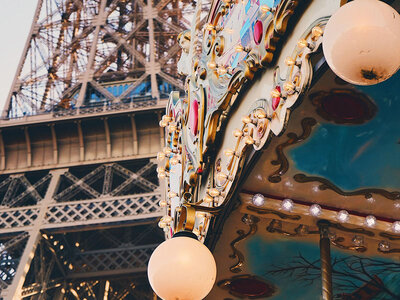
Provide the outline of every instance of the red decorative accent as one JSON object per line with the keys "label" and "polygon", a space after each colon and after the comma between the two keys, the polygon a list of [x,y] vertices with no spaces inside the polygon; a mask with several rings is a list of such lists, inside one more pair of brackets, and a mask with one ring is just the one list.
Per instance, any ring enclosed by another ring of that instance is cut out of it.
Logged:
{"label": "red decorative accent", "polygon": [[261,43],[263,32],[263,25],[261,21],[257,21],[254,26],[253,32],[254,38],[254,40],[257,45]]}
{"label": "red decorative accent", "polygon": [[[281,98],[279,97],[273,97],[272,100],[272,109],[275,111],[279,105],[280,101]],[[276,86],[275,89],[280,92],[281,92],[281,90],[280,86]]]}
{"label": "red decorative accent", "polygon": [[338,119],[346,121],[364,119],[368,112],[368,108],[366,103],[361,99],[350,94],[342,93],[343,94],[336,93],[332,93],[323,98],[322,99],[322,106],[323,110],[329,114],[333,119]]}
{"label": "red decorative accent", "polygon": [[195,136],[197,135],[198,127],[198,103],[195,99],[194,102],[193,100],[190,107],[189,118],[189,126],[192,134]]}
{"label": "red decorative accent", "polygon": [[235,294],[239,294],[243,296],[252,297],[262,297],[260,296],[266,297],[270,296],[274,294],[276,289],[272,286],[265,282],[259,280],[253,277],[254,278],[241,278],[233,279],[230,284],[230,288],[231,292]]}
{"label": "red decorative accent", "polygon": [[203,172],[203,170],[200,166],[197,170],[197,174],[202,174]]}

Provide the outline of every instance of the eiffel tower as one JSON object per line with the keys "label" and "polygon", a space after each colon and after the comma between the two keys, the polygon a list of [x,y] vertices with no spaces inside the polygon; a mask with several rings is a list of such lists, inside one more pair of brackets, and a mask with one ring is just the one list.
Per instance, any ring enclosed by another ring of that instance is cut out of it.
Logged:
{"label": "eiffel tower", "polygon": [[189,28],[195,8],[195,2],[185,0],[39,0],[27,41],[0,120],[0,295],[1,299],[157,299],[147,281],[146,266],[153,249],[164,240],[164,234],[157,226],[157,220],[166,213],[158,204],[163,197],[156,174],[156,156],[164,144],[164,132],[158,125],[171,90],[183,92],[184,82],[177,72],[177,63],[181,49],[177,42],[178,34]]}

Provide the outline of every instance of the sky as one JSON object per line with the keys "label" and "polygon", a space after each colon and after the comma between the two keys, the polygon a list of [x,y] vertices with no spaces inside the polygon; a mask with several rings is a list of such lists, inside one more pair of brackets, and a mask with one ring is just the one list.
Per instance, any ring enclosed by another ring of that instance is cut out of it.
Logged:
{"label": "sky", "polygon": [[0,0],[1,9],[0,10],[0,35],[1,39],[0,44],[0,110],[2,110],[13,80],[30,29],[37,2],[37,0]]}

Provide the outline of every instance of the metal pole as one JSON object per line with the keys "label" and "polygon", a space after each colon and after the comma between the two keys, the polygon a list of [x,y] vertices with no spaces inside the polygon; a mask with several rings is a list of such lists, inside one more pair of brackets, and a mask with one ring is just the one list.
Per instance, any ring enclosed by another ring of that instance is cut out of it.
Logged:
{"label": "metal pole", "polygon": [[330,250],[329,227],[329,222],[324,220],[318,222],[318,225],[320,233],[320,252],[321,270],[322,292],[322,300],[333,300],[332,291],[332,276],[331,259]]}

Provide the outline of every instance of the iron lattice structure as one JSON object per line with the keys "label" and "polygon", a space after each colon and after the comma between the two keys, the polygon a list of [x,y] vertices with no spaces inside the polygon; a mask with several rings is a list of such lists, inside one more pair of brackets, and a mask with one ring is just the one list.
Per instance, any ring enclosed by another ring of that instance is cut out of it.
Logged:
{"label": "iron lattice structure", "polygon": [[[12,118],[47,113],[62,109],[76,108],[95,104],[126,103],[145,98],[161,99],[166,98],[171,90],[183,90],[183,83],[177,73],[177,61],[180,48],[176,40],[178,34],[189,27],[196,3],[188,0],[180,1],[162,0],[158,1],[126,0],[39,0],[30,32],[3,114],[3,118]],[[123,80],[124,85],[116,86],[102,84]]]}
{"label": "iron lattice structure", "polygon": [[[155,157],[164,145],[164,131],[157,126],[171,90],[183,91],[183,78],[176,74],[180,48],[176,41],[178,34],[189,28],[196,3],[173,0],[147,1],[139,0],[39,0],[28,39],[0,121],[0,299],[156,299],[148,283],[145,271],[148,260],[153,250],[164,238],[164,233],[156,227],[158,219],[165,213],[158,203],[163,197],[155,171],[157,164]],[[209,8],[209,4],[203,4],[203,20]]]}

